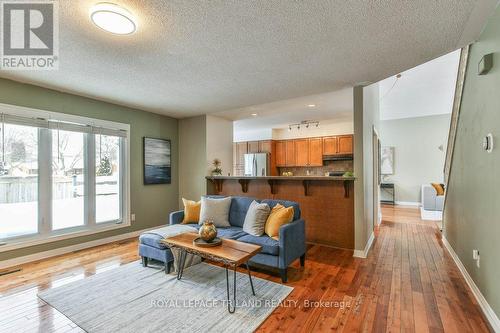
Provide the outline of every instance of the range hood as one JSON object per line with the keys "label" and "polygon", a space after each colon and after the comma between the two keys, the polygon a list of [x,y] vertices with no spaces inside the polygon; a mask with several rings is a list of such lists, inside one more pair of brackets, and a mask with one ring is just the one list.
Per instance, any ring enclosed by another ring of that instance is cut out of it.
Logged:
{"label": "range hood", "polygon": [[323,161],[348,161],[353,160],[353,154],[338,154],[336,155],[324,155],[323,157]]}

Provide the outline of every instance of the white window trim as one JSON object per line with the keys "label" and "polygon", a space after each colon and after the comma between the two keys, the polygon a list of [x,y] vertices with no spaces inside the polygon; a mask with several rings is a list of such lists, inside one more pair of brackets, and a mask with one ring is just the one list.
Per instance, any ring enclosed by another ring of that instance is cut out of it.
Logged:
{"label": "white window trim", "polygon": [[[0,253],[17,249],[73,238],[124,228],[131,226],[130,215],[130,124],[121,123],[110,121],[49,111],[0,103],[0,114],[24,117],[29,118],[40,118],[89,125],[89,126],[107,128],[126,131],[125,144],[123,148],[124,155],[123,186],[123,198],[122,202],[127,204],[123,207],[122,218],[120,221],[110,221],[97,224],[93,223],[81,227],[77,227],[61,230],[59,235],[58,231],[54,231],[49,235],[37,233],[36,235],[19,237],[5,240],[0,246]],[[38,207],[44,209],[43,207]]]}

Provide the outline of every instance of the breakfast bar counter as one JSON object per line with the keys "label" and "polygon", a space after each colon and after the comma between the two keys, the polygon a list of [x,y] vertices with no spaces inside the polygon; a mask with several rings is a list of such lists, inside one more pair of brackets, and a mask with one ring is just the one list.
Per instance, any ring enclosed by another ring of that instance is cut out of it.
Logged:
{"label": "breakfast bar counter", "polygon": [[234,196],[247,196],[259,199],[275,199],[295,201],[299,203],[302,217],[306,223],[306,236],[307,242],[349,249],[354,249],[354,177],[322,176],[270,176],[256,177],[234,176],[208,176],[207,181],[207,194]]}

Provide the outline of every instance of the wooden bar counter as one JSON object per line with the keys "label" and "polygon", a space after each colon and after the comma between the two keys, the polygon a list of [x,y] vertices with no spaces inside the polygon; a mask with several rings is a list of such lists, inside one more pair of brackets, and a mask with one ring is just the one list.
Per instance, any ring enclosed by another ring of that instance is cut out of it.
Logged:
{"label": "wooden bar counter", "polygon": [[309,176],[273,176],[259,177],[213,176],[207,178],[207,193],[231,196],[247,196],[259,199],[277,199],[294,201],[299,203],[302,217],[306,223],[306,237],[308,242],[349,249],[354,249],[354,182],[355,178],[345,177]]}

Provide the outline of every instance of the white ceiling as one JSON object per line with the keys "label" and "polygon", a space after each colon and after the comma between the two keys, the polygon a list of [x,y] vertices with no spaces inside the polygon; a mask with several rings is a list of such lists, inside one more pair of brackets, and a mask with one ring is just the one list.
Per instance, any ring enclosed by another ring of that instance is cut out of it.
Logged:
{"label": "white ceiling", "polygon": [[[221,112],[215,114],[235,121],[234,126],[234,131],[287,128],[289,124],[298,123],[304,120],[317,121],[329,120],[342,121],[352,121],[353,103],[353,88],[345,88],[336,91],[327,93],[307,96],[264,104],[247,107]],[[309,107],[309,105],[314,105],[314,107]],[[258,116],[251,116],[255,114]]]}
{"label": "white ceiling", "polygon": [[380,118],[383,120],[409,118],[444,114],[448,114],[452,112],[453,102],[460,55],[460,50],[458,50],[401,73],[401,77],[398,79],[394,76],[386,79],[379,82],[380,112]]}
{"label": "white ceiling", "polygon": [[227,110],[331,91],[363,81],[375,82],[463,46],[477,37],[497,0],[479,0],[401,1],[397,0],[365,1],[323,0],[283,1],[273,0],[264,1],[124,0],[111,0],[129,9],[138,17],[139,31],[131,36],[117,36],[103,32],[92,24],[88,17],[89,8],[99,0],[60,0],[60,69],[56,71],[31,71],[1,72],[0,76],[176,117],[182,117]]}

